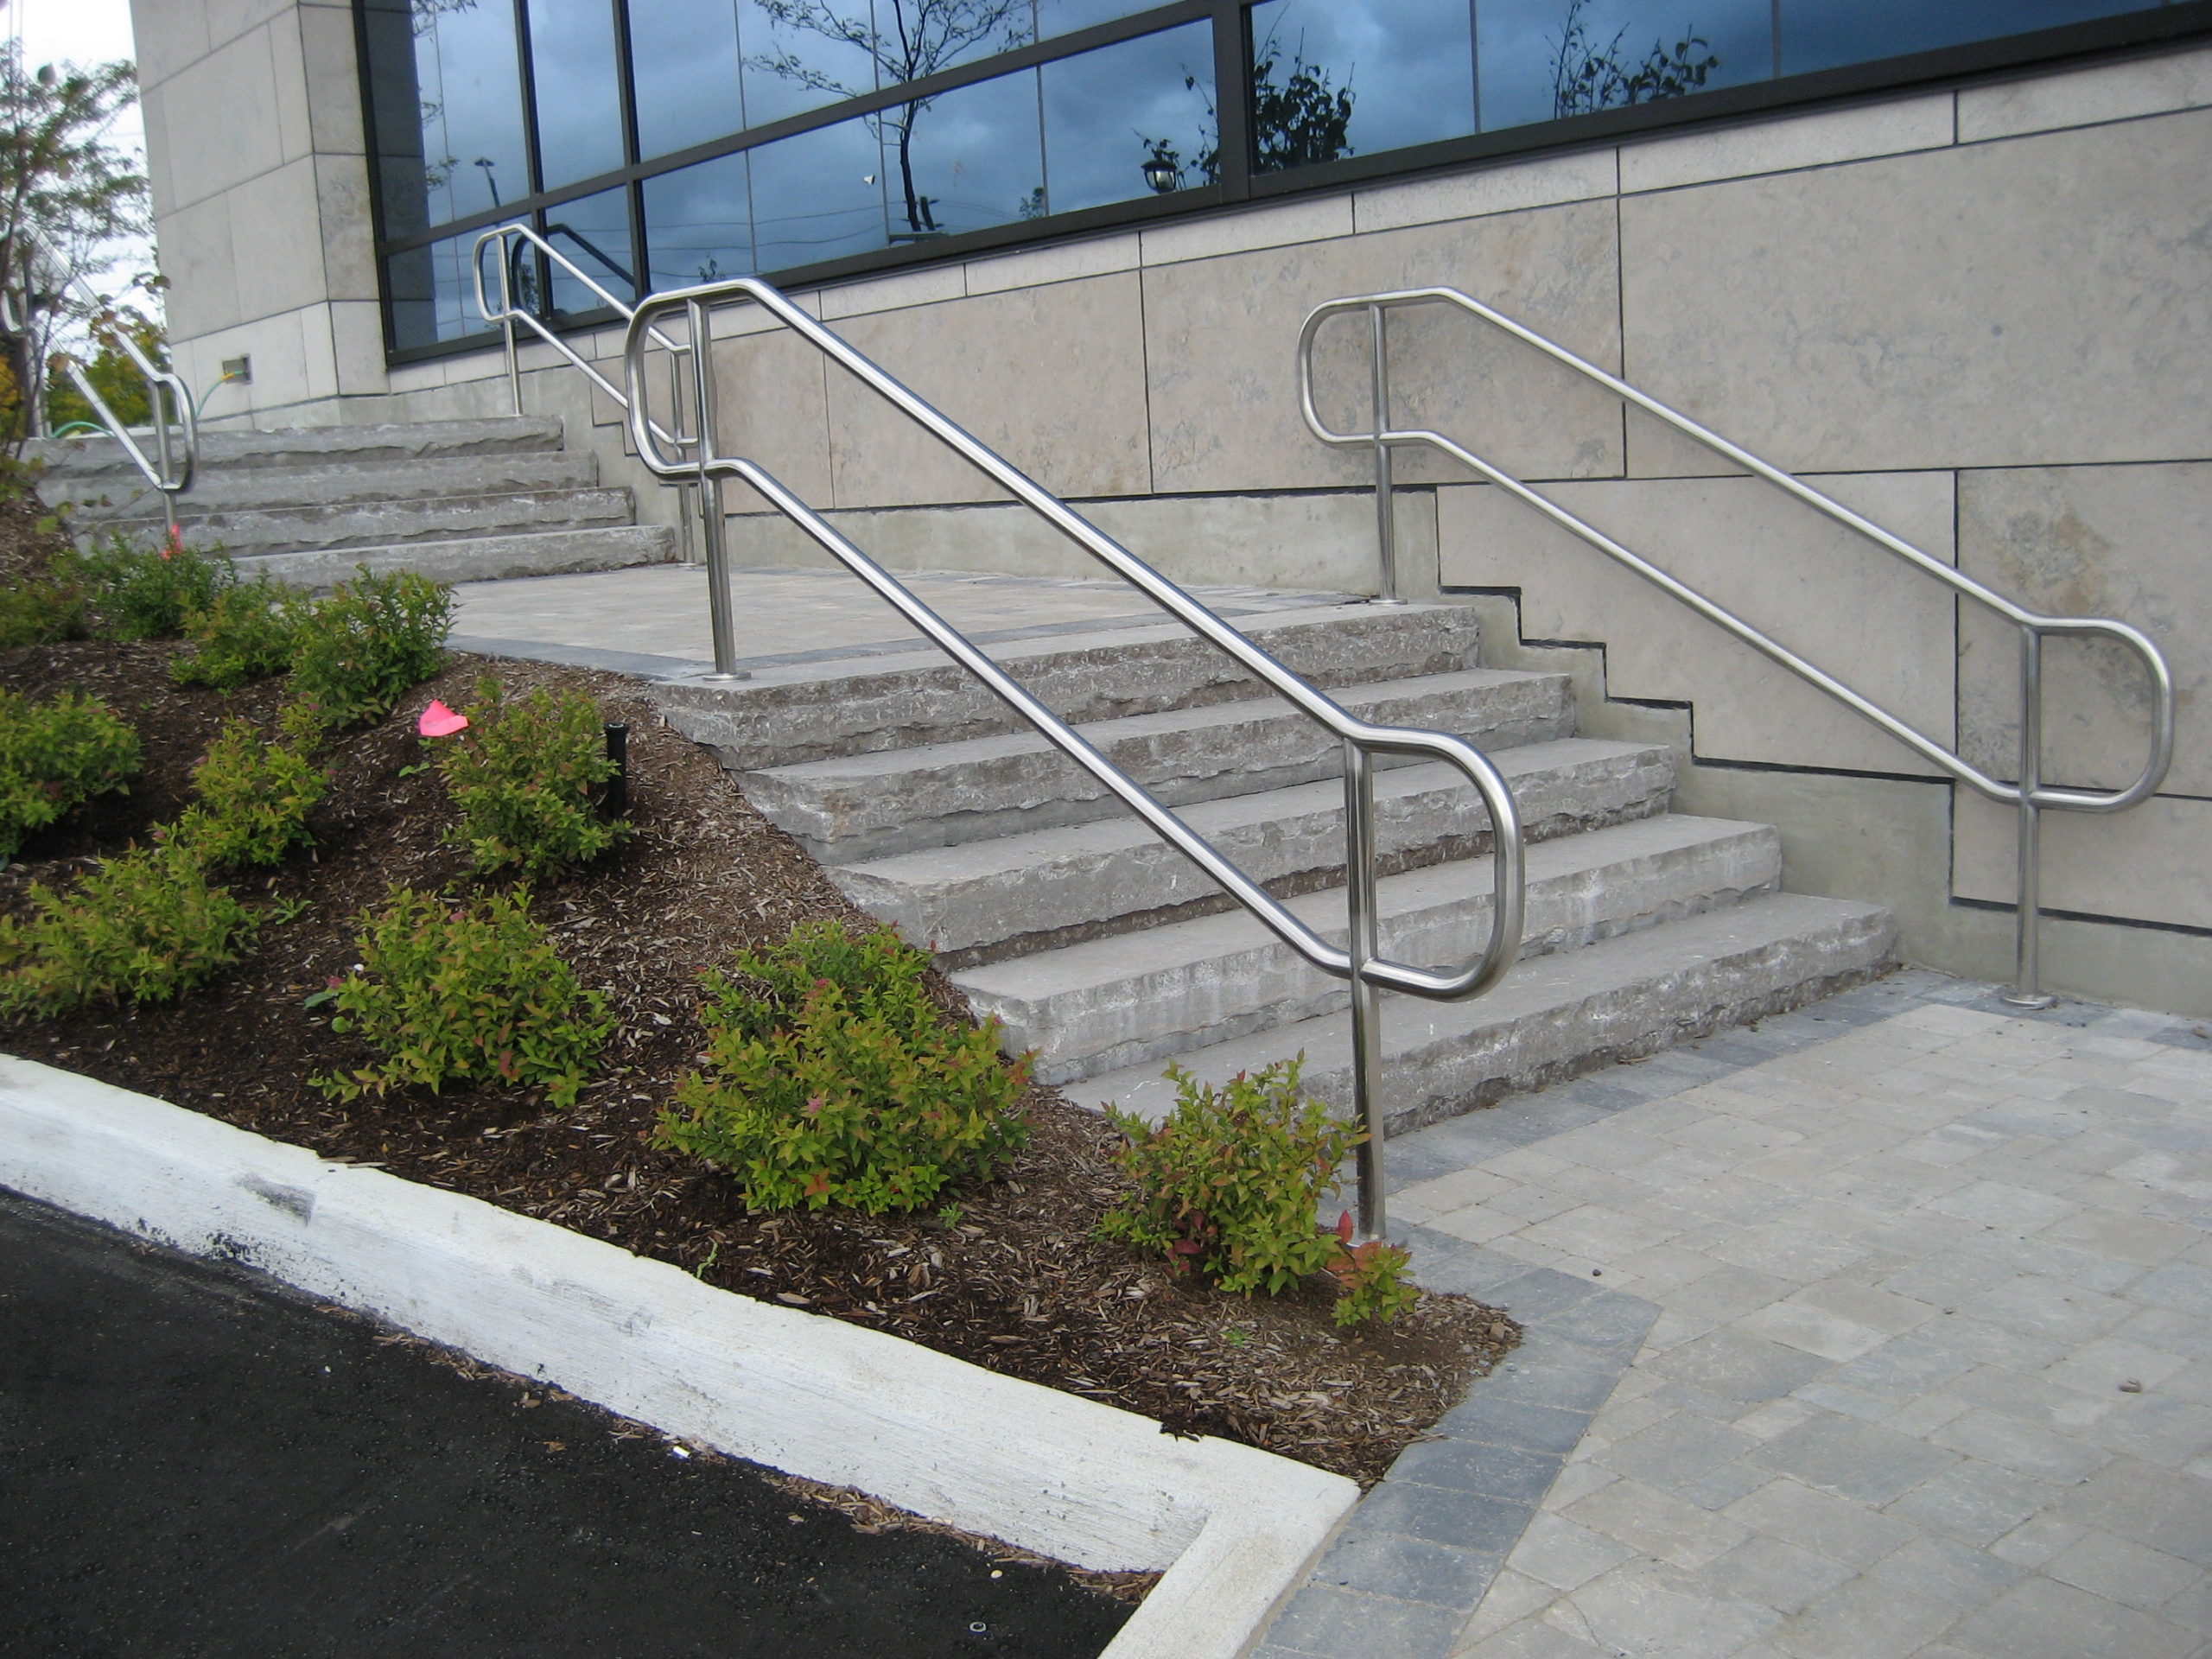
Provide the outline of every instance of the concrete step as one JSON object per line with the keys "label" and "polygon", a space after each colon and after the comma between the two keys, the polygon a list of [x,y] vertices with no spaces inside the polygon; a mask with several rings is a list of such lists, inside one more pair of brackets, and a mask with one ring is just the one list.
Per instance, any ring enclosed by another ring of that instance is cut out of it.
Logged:
{"label": "concrete step", "polygon": [[[1035,1049],[1039,1079],[1063,1084],[1332,1013],[1348,1005],[1345,985],[1320,973],[1243,909],[963,971],[954,976],[977,1013],[1000,1016],[1011,1049]],[[1782,861],[1778,834],[1769,826],[1666,815],[1548,843],[1529,851],[1523,957],[1546,955],[1722,907],[1779,885]],[[1390,958],[1428,966],[1465,961],[1485,946],[1492,923],[1492,860],[1484,856],[1387,877],[1376,887],[1379,949]],[[1290,899],[1286,907],[1332,944],[1344,944],[1346,895],[1340,887]]]}
{"label": "concrete step", "polygon": [[[655,686],[656,701],[676,729],[713,749],[733,770],[760,769],[1028,730],[1025,724],[963,668],[933,652],[922,658],[866,657],[756,668],[749,680],[731,685],[680,679]],[[992,643],[992,657],[1065,720],[1088,722],[1255,697],[1263,687],[1179,622],[1163,621]],[[1313,684],[1326,688],[1453,671],[1475,665],[1478,645],[1475,614],[1465,607],[1354,603],[1310,607],[1230,618],[1241,632]],[[1132,589],[1131,609],[1141,612],[1147,603]]]}
{"label": "concrete step", "polygon": [[474,537],[506,537],[543,531],[571,531],[605,526],[628,526],[634,521],[634,501],[627,488],[562,489],[478,496],[360,501],[335,505],[225,512],[187,520],[181,531],[187,545],[230,551],[234,557],[384,547],[414,542],[442,543]]}
{"label": "concrete step", "polygon": [[457,582],[576,573],[671,562],[679,556],[677,532],[670,526],[620,524],[597,528],[562,530],[333,550],[273,554],[236,560],[240,573],[250,579],[258,573],[309,591],[323,592],[353,577],[361,564],[377,572],[414,569],[441,582]]}
{"label": "concrete step", "polygon": [[[563,425],[557,418],[518,416],[416,423],[319,426],[259,430],[216,428],[201,432],[198,461],[202,467],[310,467],[340,464],[562,449]],[[35,440],[26,447],[26,455],[44,461],[47,480],[107,474],[137,476],[118,445],[105,434],[95,437]],[[149,436],[140,446],[153,453]]]}
{"label": "concrete step", "polygon": [[[905,750],[872,753],[741,773],[747,798],[826,863],[848,863],[976,839],[1088,821],[1123,810],[1104,788],[1033,731]],[[1202,801],[1340,776],[1341,741],[1303,714],[1273,698],[1180,709],[1080,726],[1079,732],[1119,768],[1169,804]],[[1355,688],[1338,694],[1344,709],[1372,722],[1453,732],[1488,748],[1570,736],[1574,715],[1567,676],[1472,669]]]}
{"label": "concrete step", "polygon": [[[1441,1003],[1392,995],[1383,998],[1383,1094],[1393,1135],[1730,1026],[1797,1007],[1885,970],[1893,961],[1895,919],[1878,906],[1771,893],[1719,910],[1519,963],[1497,989],[1469,1002]],[[1307,1091],[1345,1110],[1350,1101],[1350,1014],[1337,1013],[1235,1038],[1179,1057],[1186,1071],[1212,1084],[1303,1052]],[[1175,1094],[1156,1060],[1092,1077],[1068,1091],[1079,1103],[1112,1103],[1155,1120],[1173,1108]]]}
{"label": "concrete step", "polygon": [[[180,504],[180,515],[188,524],[214,513],[420,500],[440,497],[468,497],[588,488],[597,483],[597,460],[589,453],[525,451],[434,459],[351,463],[297,470],[275,467],[205,470]],[[78,527],[159,525],[165,521],[162,498],[134,472],[129,477],[65,478],[52,481],[45,492],[49,505],[70,504]]]}
{"label": "concrete step", "polygon": [[[945,966],[963,968],[1233,906],[1207,877],[1127,813],[1090,823],[922,850],[831,869],[832,878],[857,905],[916,943],[932,943]],[[1664,812],[1673,787],[1673,753],[1665,747],[1572,737],[1499,750],[1493,757],[1514,793],[1529,840],[1541,842]],[[1191,804],[1180,816],[1249,874],[1278,893],[1304,891],[1339,880],[1344,854],[1342,785],[1326,781]],[[1491,847],[1487,810],[1455,768],[1433,762],[1386,771],[1376,779],[1376,836],[1385,873],[1481,854]]]}

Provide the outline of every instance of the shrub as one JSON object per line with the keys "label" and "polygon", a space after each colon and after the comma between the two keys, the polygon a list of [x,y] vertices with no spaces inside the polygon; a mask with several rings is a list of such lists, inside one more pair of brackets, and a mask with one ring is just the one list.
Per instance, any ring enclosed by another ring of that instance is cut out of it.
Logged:
{"label": "shrub", "polygon": [[1335,1272],[1344,1289],[1337,1310],[1338,1324],[1395,1313],[1416,1294],[1398,1281],[1406,1253],[1381,1242],[1351,1249],[1349,1217],[1335,1233],[1316,1226],[1316,1208],[1338,1188],[1338,1166],[1365,1135],[1357,1125],[1332,1117],[1325,1103],[1300,1098],[1301,1057],[1232,1078],[1217,1090],[1172,1065],[1166,1074],[1178,1086],[1177,1105],[1156,1128],[1131,1114],[1107,1109],[1126,1141],[1115,1158],[1135,1179],[1138,1191],[1102,1218],[1103,1236],[1166,1255],[1176,1272],[1203,1272],[1227,1292],[1280,1294],[1325,1269]]}
{"label": "shrub", "polygon": [[305,818],[329,787],[330,775],[296,747],[266,740],[249,720],[226,722],[192,776],[200,800],[181,815],[168,838],[210,863],[223,865],[267,865],[279,862],[294,846],[309,840]]}
{"label": "shrub", "polygon": [[77,556],[76,566],[90,584],[102,634],[122,641],[175,637],[183,632],[188,615],[209,609],[218,594],[238,581],[228,558],[167,542],[156,549],[135,548],[118,534],[102,550]]}
{"label": "shrub", "polygon": [[630,831],[626,820],[602,821],[593,808],[593,789],[613,777],[615,766],[606,753],[601,718],[595,702],[584,694],[540,688],[518,698],[508,696],[498,679],[480,681],[465,734],[446,741],[440,767],[462,820],[446,840],[468,848],[474,869],[483,873],[516,865],[531,880],[590,861]]}
{"label": "shrub", "polygon": [[65,692],[44,704],[0,690],[0,862],[13,855],[28,832],[55,821],[87,798],[122,787],[140,768],[140,747],[137,734],[98,700]]}
{"label": "shrub", "polygon": [[543,1085],[555,1105],[573,1106],[589,1069],[614,1023],[600,993],[582,990],[541,926],[529,917],[527,892],[491,896],[466,909],[441,898],[395,887],[382,913],[363,914],[356,943],[362,965],[332,987],[334,1031],[354,1033],[382,1057],[377,1065],[311,1079],[317,1088],[342,1100],[416,1084],[438,1092],[448,1080]]}
{"label": "shrub", "polygon": [[105,861],[67,896],[41,884],[30,894],[35,914],[27,922],[0,918],[0,1014],[52,1014],[99,998],[162,1001],[197,985],[238,960],[257,930],[259,918],[226,889],[209,883],[201,861],[175,849],[137,849]]}
{"label": "shrub", "polygon": [[381,717],[411,688],[435,673],[442,663],[444,640],[451,625],[451,589],[416,573],[372,574],[365,564],[353,582],[340,585],[307,614],[298,629],[292,658],[292,696],[307,715],[326,730]]}
{"label": "shrub", "polygon": [[169,664],[172,678],[180,685],[204,685],[228,691],[247,682],[283,673],[290,664],[297,635],[308,607],[303,594],[269,581],[265,575],[251,583],[238,583],[218,591],[205,607],[194,610],[185,618],[182,630],[189,646]]}
{"label": "shrub", "polygon": [[55,575],[46,575],[0,589],[0,649],[84,638],[89,628],[89,607],[81,585]]}
{"label": "shrub", "polygon": [[993,1175],[1026,1141],[1028,1128],[1017,1107],[1027,1084],[1027,1057],[1010,1066],[1001,1064],[996,1020],[980,1027],[953,1028],[925,995],[923,957],[886,929],[856,938],[834,922],[801,929],[778,949],[739,957],[733,975],[705,975],[709,1069],[686,1076],[658,1123],[658,1140],[732,1172],[756,1211],[845,1205],[872,1214],[928,1207],[955,1180]]}

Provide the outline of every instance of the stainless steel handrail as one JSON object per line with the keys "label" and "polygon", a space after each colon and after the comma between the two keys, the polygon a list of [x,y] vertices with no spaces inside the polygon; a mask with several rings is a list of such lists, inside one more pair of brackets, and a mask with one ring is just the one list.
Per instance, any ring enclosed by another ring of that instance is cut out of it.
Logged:
{"label": "stainless steel handrail", "polygon": [[[582,284],[628,323],[635,308],[617,297],[528,225],[511,221],[480,232],[472,248],[472,276],[480,315],[502,328],[512,413],[524,415],[517,325],[524,326],[626,413],[631,403],[626,390],[613,384],[529,307],[517,303],[514,290],[515,262],[525,249],[533,250]],[[669,354],[671,380],[680,403],[683,364],[690,347],[655,330],[653,341]],[[498,250],[499,303],[495,308],[484,281],[484,253],[495,244]],[[685,562],[690,559],[691,498],[679,490],[679,521]],[[656,429],[661,440],[682,448],[692,447],[696,439]],[[727,630],[727,619],[721,619],[717,628]]]}
{"label": "stainless steel handrail", "polygon": [[[2152,796],[2171,761],[2175,699],[2171,671],[2157,645],[2140,630],[2111,619],[2046,615],[2019,605],[1621,379],[1459,289],[1434,287],[1344,297],[1315,307],[1302,325],[1298,350],[1301,410],[1309,429],[1325,444],[1372,449],[1376,462],[1378,529],[1386,594],[1394,588],[1395,562],[1389,456],[1395,447],[1420,445],[1454,459],[1850,709],[1986,798],[2016,804],[2019,812],[2016,982],[2005,1000],[2024,1007],[2047,1007],[2054,1000],[2039,989],[2038,925],[2040,912],[2039,811],[2046,808],[2095,812],[2121,811]],[[1561,364],[2003,617],[2019,629],[2023,709],[2018,781],[2000,781],[1538,492],[1439,432],[1391,426],[1386,316],[1392,310],[1432,304],[1450,305],[1472,315]],[[2054,787],[2042,782],[2042,645],[2048,636],[2115,639],[2141,658],[2153,692],[2150,754],[2139,777],[2125,789],[2106,791]],[[1370,320],[1373,430],[1358,434],[1337,433],[1321,418],[1314,398],[1313,359],[1317,332],[1330,317],[1364,311]]]}
{"label": "stainless steel handrail", "polygon": [[[630,435],[645,465],[664,480],[696,482],[708,534],[710,588],[722,590],[728,576],[720,535],[721,480],[733,477],[751,486],[1201,869],[1310,964],[1351,986],[1355,1111],[1368,1134],[1358,1156],[1360,1227],[1370,1237],[1384,1230],[1379,989],[1443,1000],[1475,996],[1500,981],[1516,956],[1522,938],[1524,874],[1520,818],[1510,789],[1494,765],[1473,746],[1449,734],[1378,725],[1354,716],[955,423],[764,281],[740,278],[654,295],[641,302],[630,319],[626,351]],[[1072,541],[1342,741],[1345,756],[1348,946],[1332,946],[1174,814],[756,461],[719,453],[710,346],[714,310],[739,302],[755,305],[847,371]],[[1437,758],[1459,768],[1485,803],[1493,832],[1491,928],[1480,955],[1451,969],[1421,969],[1376,954],[1373,759],[1378,753]],[[689,452],[667,453],[665,431],[648,415],[645,361],[659,319],[682,312],[695,354],[691,427],[705,439]]]}
{"label": "stainless steel handrail", "polygon": [[[100,425],[120,446],[135,467],[162,497],[167,531],[173,541],[180,529],[175,499],[191,485],[198,455],[197,411],[188,386],[179,376],[156,365],[123,328],[118,327],[111,337],[138,372],[148,390],[149,422],[156,454],[149,459],[128,428],[103,398],[73,354],[58,354],[66,375],[97,415]],[[0,318],[12,334],[22,332],[28,320],[19,314],[14,294],[0,289]],[[70,275],[62,279],[92,311],[101,310],[107,303],[80,276]],[[27,282],[33,281],[41,250],[32,245],[23,265]],[[164,409],[163,394],[168,393],[168,407]]]}

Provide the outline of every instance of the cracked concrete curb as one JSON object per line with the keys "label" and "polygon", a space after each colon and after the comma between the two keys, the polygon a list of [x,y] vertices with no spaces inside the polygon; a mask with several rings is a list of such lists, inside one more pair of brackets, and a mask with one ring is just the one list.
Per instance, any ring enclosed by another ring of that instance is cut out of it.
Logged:
{"label": "cracked concrete curb", "polygon": [[1152,1421],[970,1365],[885,1334],[718,1291],[672,1267],[471,1198],[319,1157],[162,1102],[37,1064],[0,1055],[0,1186],[198,1255],[225,1257],[517,1374],[533,1376],[660,1430],[800,1476],[862,1490],[921,1515],[1092,1568],[1163,1570],[1165,1575],[1102,1659],[1236,1659],[1305,1573],[1358,1497],[1350,1480],[1241,1445],[1166,1437]]}

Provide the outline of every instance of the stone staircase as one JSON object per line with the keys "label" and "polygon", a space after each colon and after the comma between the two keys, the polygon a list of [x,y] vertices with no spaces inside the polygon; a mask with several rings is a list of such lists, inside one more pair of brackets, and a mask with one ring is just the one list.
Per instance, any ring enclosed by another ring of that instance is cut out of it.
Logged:
{"label": "stone staircase", "polygon": [[[678,556],[673,530],[637,524],[630,490],[598,485],[595,457],[564,449],[562,424],[553,418],[508,418],[202,433],[198,474],[178,505],[187,544],[229,551],[242,571],[324,590],[365,563],[375,569],[410,569],[453,582],[594,570],[669,561]],[[45,464],[40,492],[50,507],[67,507],[80,542],[118,531],[145,545],[158,541],[165,527],[162,500],[106,436],[35,441],[28,453]]]}
{"label": "stone staircase", "polygon": [[[1344,986],[1314,971],[952,664],[876,658],[765,668],[741,684],[674,681],[655,689],[671,723],[715,750],[756,805],[808,848],[858,905],[937,952],[977,1010],[1004,1020],[1009,1049],[1035,1048],[1039,1075],[1079,1098],[1157,1115],[1173,1100],[1161,1073],[1170,1059],[1213,1082],[1303,1051],[1309,1090],[1341,1104],[1349,1099],[1349,1017]],[[1567,676],[1481,668],[1474,613],[1451,606],[1322,604],[1239,620],[1255,640],[1366,719],[1452,731],[1492,754],[1513,787],[1530,838],[1522,957],[1500,989],[1469,1003],[1385,997],[1386,1096],[1394,1131],[1800,1003],[1879,971],[1890,962],[1895,925],[1879,907],[1782,893],[1780,838],[1771,827],[1671,814],[1673,753],[1666,747],[1579,737]],[[1344,938],[1341,760],[1338,741],[1176,625],[1148,625],[1020,642],[995,652],[1007,669],[1326,937]],[[1490,827],[1478,797],[1449,767],[1384,760],[1377,779],[1380,937],[1384,954],[1424,964],[1461,960],[1482,946],[1490,922]]]}

